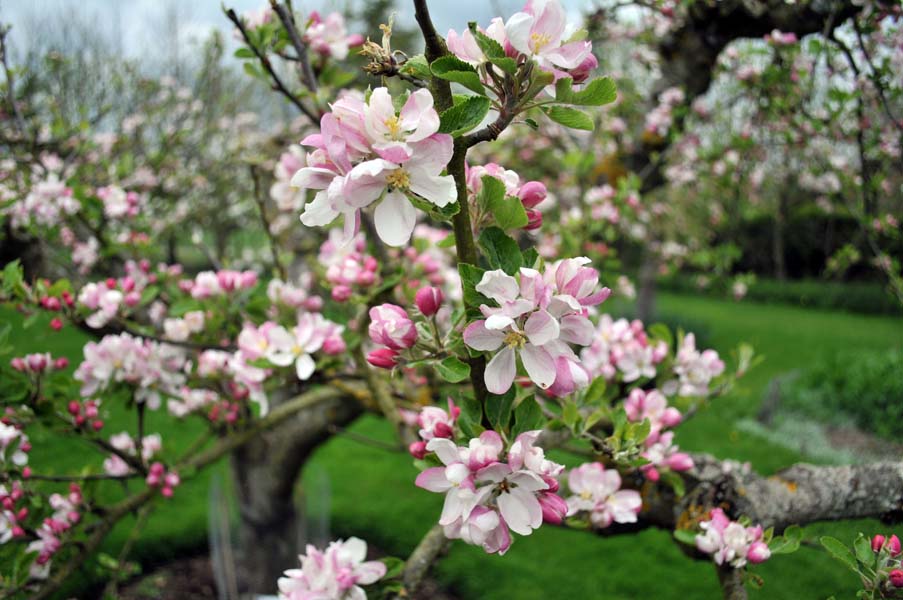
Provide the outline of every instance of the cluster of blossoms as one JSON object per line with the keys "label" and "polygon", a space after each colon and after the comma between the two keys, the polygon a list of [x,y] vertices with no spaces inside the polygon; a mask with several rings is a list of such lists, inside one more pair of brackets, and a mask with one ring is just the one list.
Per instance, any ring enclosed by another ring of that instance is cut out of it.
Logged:
{"label": "cluster of blossoms", "polygon": [[609,288],[598,288],[598,271],[585,265],[591,262],[586,258],[573,258],[548,266],[544,273],[528,268],[520,268],[517,278],[498,270],[485,272],[475,290],[494,301],[498,306],[481,305],[480,310],[486,318],[471,323],[464,332],[464,343],[475,350],[492,351],[501,350],[492,357],[485,370],[485,381],[488,391],[497,394],[506,393],[516,377],[516,356],[520,357],[528,376],[536,385],[554,395],[565,395],[588,384],[589,376],[569,344],[586,347],[592,343],[594,332],[587,309],[603,302],[610,294]]}
{"label": "cluster of blossoms", "polygon": [[367,545],[363,540],[353,537],[346,540],[339,540],[331,542],[324,552],[311,545],[306,546],[306,555],[300,555],[301,569],[288,569],[278,581],[279,598],[283,600],[364,600],[367,594],[360,586],[374,583],[383,577],[387,570],[385,564],[379,561],[366,561]]}
{"label": "cluster of blossoms", "polygon": [[[121,455],[114,453],[104,460],[103,465],[104,470],[108,475],[120,477],[127,475],[132,472],[132,468]],[[121,432],[110,437],[110,446],[122,454],[130,456],[138,456],[135,439],[126,432]],[[150,434],[142,438],[140,455],[141,463],[147,463],[158,452],[162,450],[162,437],[158,434]]]}
{"label": "cluster of blossoms", "polygon": [[892,534],[889,538],[881,534],[876,534],[871,541],[871,547],[874,553],[879,554],[878,567],[879,574],[886,575],[887,579],[894,588],[903,588],[903,563],[901,563],[901,543],[899,537]]}
{"label": "cluster of blossoms", "polygon": [[38,553],[30,568],[30,574],[33,578],[40,579],[46,578],[49,573],[50,563],[53,556],[62,546],[61,536],[80,520],[81,515],[78,509],[83,501],[81,489],[76,483],[70,484],[69,493],[65,496],[58,493],[51,494],[48,500],[53,512],[51,516],[44,519],[40,527],[34,532],[37,539],[30,542],[25,551]]}
{"label": "cluster of blossoms", "polygon": [[77,368],[73,378],[82,382],[81,393],[83,397],[93,396],[113,383],[123,383],[135,387],[135,400],[140,403],[144,401],[151,410],[159,408],[162,394],[169,396],[177,396],[184,381],[185,356],[183,351],[173,346],[135,337],[127,333],[115,335],[106,335],[98,342],[89,342],[84,348],[84,360]]}
{"label": "cluster of blossoms", "polygon": [[[598,62],[592,53],[592,43],[581,38],[578,31],[569,32],[565,11],[557,0],[528,0],[522,11],[514,14],[504,23],[501,18],[494,18],[487,29],[479,28],[481,32],[500,44],[509,57],[517,59],[524,57],[535,60],[540,69],[552,73],[555,79],[570,77],[577,83],[585,81],[592,70],[598,66]],[[450,29],[446,39],[450,51],[459,58],[475,66],[488,61],[472,33],[468,29],[460,34]]]}
{"label": "cluster of blossoms", "polygon": [[725,369],[725,365],[715,350],[709,349],[701,352],[696,349],[694,334],[689,333],[684,336],[675,357],[674,372],[678,377],[677,381],[668,382],[663,386],[666,393],[676,393],[682,396],[706,396],[710,391],[710,386],[712,379],[722,374]]}
{"label": "cluster of blossoms", "polygon": [[621,490],[622,483],[620,475],[616,469],[605,469],[603,464],[596,462],[585,464],[570,470],[567,476],[568,487],[572,495],[566,499],[568,517],[583,513],[588,514],[593,527],[604,528],[614,523],[632,523],[637,521],[637,517],[642,507],[642,499],[640,493],[634,490]]}
{"label": "cluster of blossoms", "polygon": [[103,327],[117,316],[120,312],[140,305],[142,293],[148,285],[158,282],[161,277],[177,277],[183,272],[180,265],[159,264],[154,272],[148,260],[137,262],[129,260],[125,266],[125,276],[118,278],[111,277],[102,282],[89,282],[80,289],[77,300],[79,308],[92,312],[86,317],[85,322],[89,327],[98,329]]}
{"label": "cluster of blossoms", "polygon": [[328,355],[339,355],[347,349],[342,336],[344,327],[326,319],[320,313],[303,313],[298,316],[297,324],[290,330],[276,323],[268,321],[258,327],[247,323],[238,336],[239,353],[243,362],[264,358],[272,364],[279,367],[294,365],[297,377],[301,380],[308,380],[315,371],[315,361],[311,355],[321,350]]}
{"label": "cluster of blossoms", "polygon": [[167,498],[172,497],[174,490],[181,482],[179,475],[174,471],[166,469],[164,465],[159,462],[155,462],[150,467],[145,482],[150,487],[160,487],[160,494]]}
{"label": "cluster of blossoms", "polygon": [[210,271],[204,271],[197,274],[194,280],[183,280],[179,282],[180,289],[196,299],[205,299],[213,297],[222,296],[232,293],[253,288],[257,284],[258,278],[256,272],[248,270],[244,271],[221,270],[216,272]]}
{"label": "cluster of blossoms", "polygon": [[410,444],[409,449],[410,454],[418,459],[423,459],[427,453],[427,443],[433,439],[440,438],[453,439],[455,423],[462,410],[454,404],[452,398],[448,398],[448,411],[436,406],[424,406],[417,414],[410,411],[403,411],[403,418],[409,425],[418,427],[418,434],[421,439]]}
{"label": "cluster of blossoms", "polygon": [[15,538],[20,538],[26,536],[25,529],[19,524],[28,517],[29,511],[28,507],[18,505],[25,496],[24,491],[19,481],[13,481],[10,490],[0,483],[0,545],[4,544]]}
{"label": "cluster of blossoms", "polygon": [[644,449],[641,456],[649,461],[640,468],[650,481],[659,481],[661,469],[673,471],[685,471],[694,468],[694,463],[690,455],[680,451],[677,445],[673,443],[674,432],[663,430],[678,425],[682,419],[682,415],[676,408],[668,406],[666,396],[656,389],[647,391],[635,387],[623,404],[629,421],[639,422],[649,419],[650,425],[650,433],[644,441]]}
{"label": "cluster of blossoms", "polygon": [[100,400],[94,399],[89,399],[82,402],[75,400],[70,401],[67,406],[67,410],[73,418],[73,424],[78,428],[89,426],[95,431],[99,431],[103,428],[104,424],[103,420],[99,418],[99,412]]}
{"label": "cluster of blossoms", "polygon": [[24,198],[4,208],[1,214],[9,217],[12,227],[18,229],[25,228],[32,224],[47,227],[52,227],[60,224],[65,216],[73,215],[81,210],[81,204],[73,195],[73,191],[54,173],[49,173],[46,178],[35,183]]}
{"label": "cluster of blossoms", "polygon": [[422,89],[411,94],[398,114],[388,90],[382,87],[373,90],[367,102],[352,94],[346,94],[330,106],[333,110],[321,118],[321,131],[302,140],[301,144],[315,149],[306,156],[306,166],[295,174],[290,183],[298,188],[318,190],[313,201],[305,207],[301,220],[307,226],[325,226],[340,216],[344,216],[344,240],[349,242],[359,229],[360,210],[378,201],[374,214],[374,223],[379,237],[390,246],[401,246],[407,243],[415,226],[417,214],[407,195],[414,194],[440,208],[456,200],[455,184],[451,176],[441,174],[451,157],[453,148],[451,135],[437,133],[440,120],[429,91]]}
{"label": "cluster of blossoms", "polygon": [[446,494],[443,510],[439,520],[447,537],[483,547],[486,552],[504,554],[511,545],[510,531],[528,536],[544,522],[560,523],[567,512],[567,504],[555,493],[559,487],[557,478],[564,467],[545,458],[543,449],[534,445],[541,431],[525,432],[518,436],[508,451],[506,463],[499,460],[505,447],[501,436],[494,431],[485,431],[477,438],[472,439],[467,447],[457,447],[452,440],[436,436],[427,443],[426,450],[434,453],[445,466],[425,469],[416,479],[416,485],[429,491]]}
{"label": "cluster of blossoms", "polygon": [[304,34],[304,40],[312,50],[323,56],[333,58],[337,60],[344,60],[347,56],[351,47],[359,46],[365,41],[361,34],[348,34],[344,18],[341,13],[333,12],[323,18],[316,11],[312,11],[309,16],[307,29]]}
{"label": "cluster of blossoms", "polygon": [[25,467],[28,462],[28,452],[32,449],[27,435],[18,427],[10,423],[4,422],[5,418],[0,424],[0,464],[4,464],[8,462],[18,467]]}
{"label": "cluster of blossoms", "polygon": [[119,187],[114,185],[110,185],[98,189],[96,192],[97,197],[103,202],[104,215],[109,219],[121,219],[125,217],[134,217],[138,215],[142,207],[147,202],[144,197],[133,191],[126,191]]}
{"label": "cluster of blossoms", "polygon": [[683,104],[685,99],[685,94],[681,89],[673,87],[665,90],[658,96],[658,105],[646,115],[645,128],[646,131],[660,136],[665,136],[670,129],[674,118],[673,112],[675,108]]}
{"label": "cluster of blossoms", "polygon": [[10,365],[14,370],[31,375],[41,375],[50,370],[60,370],[68,367],[70,361],[65,357],[61,357],[54,359],[50,353],[34,353],[19,357],[11,358]]}
{"label": "cluster of blossoms", "polygon": [[293,175],[304,166],[304,151],[300,145],[292,144],[287,151],[282,153],[274,169],[274,182],[271,186],[269,193],[280,214],[270,223],[270,230],[275,236],[287,229],[293,222],[293,215],[297,214],[303,207],[305,202],[305,193],[292,186],[290,182]]}
{"label": "cluster of blossoms", "polygon": [[748,563],[756,564],[763,562],[769,558],[771,553],[767,544],[763,539],[763,530],[761,526],[745,526],[738,522],[730,520],[720,508],[711,509],[710,519],[700,523],[703,533],[697,535],[695,539],[697,548],[702,552],[712,555],[716,564],[720,565],[727,564],[735,568],[742,568]]}
{"label": "cluster of blossoms", "polygon": [[189,311],[181,317],[168,318],[164,319],[163,324],[164,332],[167,339],[179,342],[187,340],[193,334],[202,332],[204,330],[205,316],[203,311]]}
{"label": "cluster of blossoms", "polygon": [[301,288],[276,278],[270,280],[267,286],[267,296],[272,304],[272,308],[278,312],[278,307],[282,306],[297,310],[318,311],[323,307],[323,300],[318,296],[312,296],[308,293],[311,283],[309,275],[301,277]]}
{"label": "cluster of blossoms", "polygon": [[331,296],[336,302],[345,302],[350,298],[355,288],[364,289],[371,286],[377,282],[379,267],[377,259],[370,255],[366,254],[366,242],[363,236],[359,234],[349,243],[343,243],[341,236],[336,230],[332,230],[327,240],[321,245],[318,257],[320,264],[326,267],[325,280],[332,285]]}
{"label": "cluster of blossoms", "polygon": [[504,184],[506,196],[517,198],[522,203],[528,218],[528,222],[524,229],[529,230],[534,230],[542,227],[542,214],[537,208],[547,197],[546,185],[539,181],[531,181],[523,182],[518,174],[495,163],[490,163],[481,166],[467,167],[466,172],[466,178],[469,202],[471,206],[474,226],[478,228],[485,224],[490,216],[489,208],[477,205],[477,199],[483,185],[482,178],[486,176],[494,177]]}

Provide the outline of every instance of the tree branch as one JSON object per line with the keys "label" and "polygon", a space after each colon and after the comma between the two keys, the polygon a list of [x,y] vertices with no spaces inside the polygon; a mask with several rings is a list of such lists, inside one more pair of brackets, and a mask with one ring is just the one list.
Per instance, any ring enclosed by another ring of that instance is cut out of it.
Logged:
{"label": "tree branch", "polygon": [[402,575],[404,586],[405,597],[412,597],[417,590],[432,565],[446,549],[450,542],[444,535],[443,527],[437,524],[430,529],[406,561]]}
{"label": "tree branch", "polygon": [[270,4],[280,19],[287,31],[290,40],[296,52],[297,56],[298,68],[301,81],[314,96],[317,92],[318,88],[318,83],[315,75],[310,63],[307,44],[304,42],[299,34],[295,24],[294,15],[283,5],[275,0],[270,0]]}
{"label": "tree branch", "polygon": [[721,585],[724,600],[747,600],[748,596],[743,580],[742,571],[738,569],[733,568],[728,565],[716,566],[720,585]]}

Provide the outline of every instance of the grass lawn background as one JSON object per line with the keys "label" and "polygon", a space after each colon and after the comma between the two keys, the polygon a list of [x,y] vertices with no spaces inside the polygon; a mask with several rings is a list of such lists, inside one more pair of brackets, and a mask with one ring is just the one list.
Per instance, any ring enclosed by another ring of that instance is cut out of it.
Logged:
{"label": "grass lawn background", "polygon": [[[677,442],[685,449],[751,462],[755,470],[768,474],[802,459],[800,455],[733,428],[738,419],[755,415],[768,382],[775,376],[810,364],[823,354],[903,346],[903,319],[801,309],[793,306],[743,303],[673,294],[660,294],[659,308],[663,315],[706,327],[705,340],[725,355],[741,341],[749,341],[766,360],[742,380],[741,389],[718,401],[678,429]],[[457,542],[435,571],[438,578],[462,598],[508,599],[555,598],[657,599],[720,598],[713,566],[685,558],[668,532],[649,530],[638,535],[607,538],[545,526],[528,538],[517,538],[506,557],[487,556],[480,550]],[[407,456],[369,447],[343,436],[323,445],[308,466],[304,479],[308,497],[330,512],[335,535],[357,535],[393,554],[405,557],[439,515],[443,498],[412,486],[416,472]],[[211,477],[225,478],[227,471],[223,462],[203,476],[178,488],[174,500],[159,503],[133,555],[142,559],[164,559],[206,544],[208,488]],[[804,548],[792,555],[776,557],[754,570],[765,578],[765,588],[752,592],[752,598],[798,599],[854,596],[855,576],[818,549]],[[37,473],[69,473],[82,464],[85,445],[63,443],[48,433],[35,432],[32,465]],[[16,327],[12,339],[19,353],[55,348],[54,354],[67,354],[76,366],[85,338],[74,331],[55,333],[40,324],[25,332]],[[164,433],[164,451],[185,447],[201,428],[198,422],[179,423],[163,414],[151,416],[146,430]],[[885,531],[877,520],[811,525],[805,533],[812,538],[828,533],[849,542],[858,531]],[[351,427],[352,432],[390,441],[391,430],[378,418],[366,417]],[[107,403],[107,435],[128,427],[124,412]],[[105,548],[114,555],[130,529],[127,521],[112,535]],[[18,314],[3,307],[0,319],[19,323]],[[112,484],[103,490],[110,497],[123,493]],[[575,465],[575,460],[560,454],[555,457]]]}

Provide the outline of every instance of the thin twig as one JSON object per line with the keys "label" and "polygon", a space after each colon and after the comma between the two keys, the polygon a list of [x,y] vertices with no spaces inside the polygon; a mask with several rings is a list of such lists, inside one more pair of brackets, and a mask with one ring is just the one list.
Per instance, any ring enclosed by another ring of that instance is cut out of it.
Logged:
{"label": "thin twig", "polygon": [[307,44],[302,39],[297,30],[293,14],[285,6],[274,0],[270,0],[270,4],[277,14],[286,30],[297,55],[298,68],[301,81],[315,97],[318,89],[318,83],[310,63]]}
{"label": "thin twig", "polygon": [[250,165],[250,171],[253,183],[253,192],[255,203],[256,203],[264,232],[268,238],[273,264],[283,282],[288,282],[287,270],[280,260],[279,255],[277,242],[272,233],[270,227],[270,223],[267,216],[265,201],[261,194],[259,175],[255,165]]}

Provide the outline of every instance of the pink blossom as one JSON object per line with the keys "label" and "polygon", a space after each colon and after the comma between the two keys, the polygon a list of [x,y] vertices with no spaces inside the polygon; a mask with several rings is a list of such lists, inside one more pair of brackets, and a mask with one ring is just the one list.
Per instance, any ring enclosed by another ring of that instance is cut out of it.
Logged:
{"label": "pink blossom", "polygon": [[304,39],[314,51],[324,56],[328,56],[338,60],[344,60],[348,55],[349,47],[358,46],[364,41],[360,34],[348,35],[344,18],[341,13],[335,12],[329,14],[325,19],[321,19],[318,13],[312,12],[310,18],[310,24],[304,34]]}
{"label": "pink blossom", "polygon": [[300,555],[301,569],[288,569],[278,581],[279,598],[285,600],[363,600],[367,595],[361,587],[376,582],[386,574],[386,567],[381,561],[366,561],[367,545],[363,540],[353,537],[346,540],[333,541],[323,553],[311,545],[307,546],[305,555]]}
{"label": "pink blossom", "polygon": [[607,470],[600,462],[584,464],[571,470],[568,475],[568,486],[572,494],[567,500],[569,516],[584,512],[588,513],[592,524],[601,528],[608,527],[612,522],[625,523],[635,522],[642,507],[642,498],[636,490],[621,490],[621,479],[619,473],[614,469]]}
{"label": "pink blossom", "polygon": [[[567,24],[565,11],[557,0],[528,0],[522,12],[514,14],[505,24],[505,32],[510,45],[517,51],[536,60],[540,68],[554,73],[559,76],[565,71],[581,67],[591,54],[592,44],[587,41],[567,41],[564,37]],[[584,66],[580,73],[586,71]]]}
{"label": "pink blossom", "polygon": [[371,339],[374,343],[383,345],[394,350],[400,350],[412,347],[418,338],[416,328],[404,309],[396,305],[386,303],[370,309],[369,314],[371,321],[368,330]]}
{"label": "pink blossom", "polygon": [[636,422],[648,419],[651,424],[650,437],[656,437],[663,429],[674,427],[681,422],[682,416],[676,408],[667,406],[667,400],[663,394],[657,390],[646,391],[640,388],[633,388],[624,404],[625,411],[629,420]]}
{"label": "pink blossom", "polygon": [[709,520],[699,523],[703,533],[696,535],[696,547],[702,552],[713,555],[714,560],[718,565],[727,564],[735,568],[741,568],[749,562],[758,563],[765,561],[770,557],[770,552],[763,540],[763,530],[761,526],[746,527],[739,523],[730,520],[719,507],[711,510]]}
{"label": "pink blossom", "polygon": [[428,286],[424,286],[417,291],[415,295],[415,303],[422,314],[427,317],[432,317],[438,312],[444,299],[444,294],[440,288]]}

